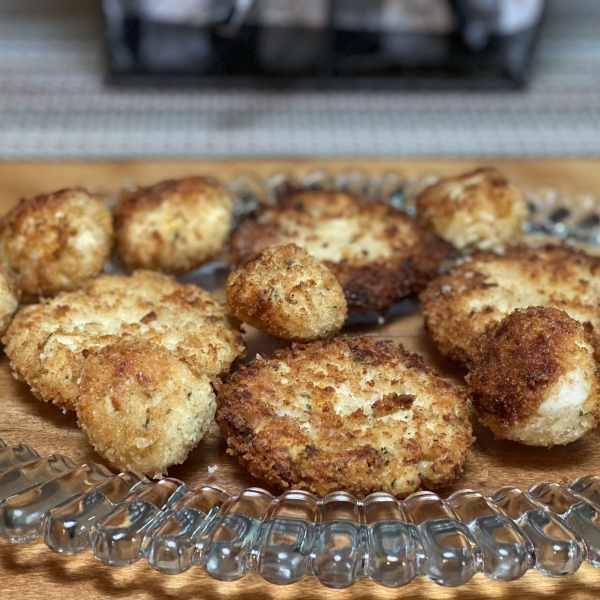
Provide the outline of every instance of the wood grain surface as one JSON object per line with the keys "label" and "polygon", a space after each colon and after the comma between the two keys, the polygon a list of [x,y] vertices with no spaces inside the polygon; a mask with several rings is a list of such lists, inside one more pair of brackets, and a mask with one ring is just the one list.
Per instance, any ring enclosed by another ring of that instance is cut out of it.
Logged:
{"label": "wood grain surface", "polygon": [[[345,591],[326,590],[311,576],[289,587],[272,586],[253,573],[236,583],[220,583],[197,569],[170,578],[155,571],[143,560],[127,568],[109,568],[94,560],[89,551],[74,557],[57,556],[40,543],[13,545],[0,539],[0,598],[131,598],[277,598],[309,600],[315,598],[357,598],[369,595],[384,598],[546,598],[554,597],[585,598],[600,597],[600,572],[586,564],[572,577],[553,580],[531,572],[517,582],[499,584],[478,575],[464,587],[446,590],[422,578],[399,590],[389,590],[364,579]],[[80,184],[109,195],[131,180],[145,185],[165,178],[201,173],[224,179],[243,172],[264,176],[283,170],[297,174],[323,167],[335,172],[359,169],[370,174],[396,170],[412,175],[425,173],[456,174],[481,163],[470,160],[367,161],[361,160],[309,161],[159,161],[83,163],[0,163],[0,214],[4,214],[20,198]],[[495,440],[487,431],[475,424],[476,440],[462,476],[444,494],[468,487],[486,493],[509,483],[524,488],[540,480],[566,481],[583,474],[600,474],[600,432],[562,448],[538,449]],[[25,385],[12,379],[5,356],[0,361],[0,436],[7,444],[28,443],[41,454],[61,453],[78,462],[99,460],[78,428],[73,414],[64,414],[56,408],[35,400]],[[169,469],[169,476],[180,478],[193,487],[205,483],[217,483],[232,492],[262,484],[247,474],[226,452],[226,446],[214,427],[209,437],[194,450],[185,464]],[[547,183],[568,192],[600,191],[600,160],[555,160],[547,161],[493,161],[519,185]],[[384,324],[356,324],[345,330],[392,339],[423,355],[427,363],[449,381],[462,385],[463,370],[439,355],[424,329],[416,304],[407,302],[399,306],[394,317]],[[282,343],[249,329],[246,336],[251,358],[258,350],[264,355]],[[199,281],[220,296],[225,272],[201,275]],[[210,475],[207,467],[218,464],[218,470]]]}

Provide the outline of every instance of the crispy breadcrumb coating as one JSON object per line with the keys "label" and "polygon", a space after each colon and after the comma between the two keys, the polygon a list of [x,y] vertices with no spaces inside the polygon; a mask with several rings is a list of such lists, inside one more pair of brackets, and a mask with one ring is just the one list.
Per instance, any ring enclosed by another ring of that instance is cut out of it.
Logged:
{"label": "crispy breadcrumb coating", "polygon": [[53,296],[60,292],[78,289],[87,280],[100,274],[111,251],[113,234],[112,217],[103,200],[80,188],[61,190],[49,195],[41,195],[29,200],[23,200],[0,221],[0,257],[6,270],[13,276],[22,292],[22,301],[35,302],[42,297]]}
{"label": "crispy breadcrumb coating", "polygon": [[344,291],[350,313],[386,310],[394,303],[421,290],[436,275],[442,258],[452,250],[451,246],[426,230],[411,217],[386,203],[370,200],[343,192],[312,189],[292,192],[279,198],[275,204],[265,206],[241,219],[231,238],[231,259],[237,265],[252,259],[265,249],[272,246],[295,243],[324,264],[336,276]]}
{"label": "crispy breadcrumb coating", "polygon": [[19,302],[20,292],[12,276],[10,276],[4,268],[0,264],[0,336],[4,334],[10,323],[14,314],[17,310]]}
{"label": "crispy breadcrumb coating", "polygon": [[461,471],[472,437],[466,401],[462,394],[443,381],[425,366],[421,358],[392,343],[357,337],[300,344],[276,352],[272,358],[257,358],[232,376],[230,381],[218,390],[216,419],[229,446],[228,452],[237,456],[252,474],[284,489],[304,489],[321,496],[336,490],[346,490],[359,498],[378,490],[404,497],[423,485],[433,488],[449,485]]}
{"label": "crispy breadcrumb coating", "polygon": [[582,325],[569,317],[564,311],[548,307],[530,307],[526,309],[518,309],[484,333],[479,340],[479,352],[472,362],[467,376],[468,392],[481,422],[492,430],[497,438],[513,440],[527,445],[542,446],[564,445],[576,440],[597,427],[600,417],[600,381],[594,357],[593,341]]}
{"label": "crispy breadcrumb coating", "polygon": [[518,242],[521,236],[522,227],[527,216],[528,210],[521,190],[509,183],[505,177],[495,169],[487,167],[479,169],[459,176],[447,178],[428,188],[417,199],[417,211],[421,220],[436,233],[459,249],[491,249],[495,247]]}
{"label": "crispy breadcrumb coating", "polygon": [[294,341],[309,341],[333,337],[343,326],[347,312],[347,308],[343,290],[337,280],[324,265],[295,244],[267,248],[255,259],[239,267],[229,275],[226,290],[227,306],[230,313],[240,320],[276,337]]}
{"label": "crispy breadcrumb coating", "polygon": [[421,295],[421,307],[426,325],[442,354],[466,363],[476,355],[478,338],[488,326],[503,319],[515,309],[531,306],[550,306],[563,310],[572,318],[582,323],[589,322],[600,332],[600,307],[597,302],[600,297],[600,259],[566,245],[549,245],[538,248],[522,245],[506,249],[503,254],[489,251],[477,252],[431,283]]}
{"label": "crispy breadcrumb coating", "polygon": [[135,269],[151,269],[176,274],[183,274],[216,257],[223,249],[231,231],[233,212],[233,197],[227,189],[211,179],[199,177],[190,177],[178,180],[163,181],[152,186],[122,192],[115,208],[115,230],[118,256],[125,271],[130,272]]}
{"label": "crispy breadcrumb coating", "polygon": [[3,339],[13,372],[30,386],[31,391],[40,399],[72,410],[80,391],[81,372],[87,358],[105,346],[124,338],[139,338],[164,346],[184,361],[197,373],[215,377],[228,372],[231,363],[245,351],[240,332],[232,327],[221,305],[208,293],[195,285],[178,283],[169,276],[149,271],[139,271],[130,276],[103,275],[86,283],[81,290],[62,294],[51,300],[26,307],[16,314]]}
{"label": "crispy breadcrumb coating", "polygon": [[161,476],[170,465],[182,463],[191,451],[208,431],[215,412],[215,396],[208,378],[192,371],[183,360],[164,347],[144,340],[132,338],[117,341],[104,347],[87,359],[81,377],[81,394],[76,406],[78,422],[97,452],[118,470],[133,470],[152,476]]}

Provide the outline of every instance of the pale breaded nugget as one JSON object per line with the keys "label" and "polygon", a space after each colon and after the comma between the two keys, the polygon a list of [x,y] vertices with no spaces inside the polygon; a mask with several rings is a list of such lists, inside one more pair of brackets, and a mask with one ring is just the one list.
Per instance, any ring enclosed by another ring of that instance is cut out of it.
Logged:
{"label": "pale breaded nugget", "polygon": [[19,302],[20,292],[13,278],[8,274],[4,268],[0,264],[0,336],[4,334],[11,321],[13,316],[17,310]]}
{"label": "pale breaded nugget", "polygon": [[454,245],[457,249],[488,249],[519,241],[523,225],[528,213],[528,209],[521,190],[509,183],[505,177],[494,168],[482,168],[456,177],[449,177],[426,189],[419,197],[416,204],[418,214],[421,220],[441,237]]}
{"label": "pale breaded nugget", "polygon": [[324,265],[295,244],[267,248],[255,259],[241,266],[229,275],[226,288],[227,307],[230,313],[240,320],[276,337],[294,341],[309,341],[333,337],[343,326],[348,311],[343,291],[337,280]]}
{"label": "pale breaded nugget", "polygon": [[339,281],[345,293],[349,312],[383,311],[399,300],[419,292],[436,275],[441,260],[451,249],[450,245],[428,232],[411,217],[386,203],[373,201],[338,191],[304,190],[283,195],[274,205],[268,205],[244,217],[235,229],[231,239],[231,259],[237,265],[254,258],[267,247],[292,243],[304,248],[319,261],[323,262]]}
{"label": "pale breaded nugget", "polygon": [[463,395],[426,368],[421,358],[392,343],[357,337],[321,341],[276,351],[274,357],[266,359],[258,357],[231,377],[231,381],[218,389],[216,419],[229,446],[228,452],[237,456],[253,475],[285,489],[304,489],[321,496],[336,490],[346,490],[360,498],[377,490],[403,497],[423,485],[433,488],[449,485],[461,471],[472,438],[466,400]]}
{"label": "pale breaded nugget", "polygon": [[81,394],[76,406],[78,422],[97,452],[119,470],[133,470],[152,476],[159,476],[171,465],[180,464],[208,431],[215,413],[215,396],[208,378],[192,371],[183,360],[164,347],[144,340],[129,338],[108,345],[87,358],[81,377]]}
{"label": "pale breaded nugget", "polygon": [[185,273],[216,257],[222,250],[231,230],[233,213],[233,198],[228,190],[213,180],[200,177],[191,177],[178,180],[164,181],[149,187],[144,187],[133,190],[123,190],[114,210],[117,253],[125,271],[143,268],[157,270],[175,274]]}
{"label": "pale breaded nugget", "polygon": [[481,336],[478,344],[479,352],[472,362],[467,376],[468,392],[481,422],[492,430],[497,438],[513,440],[527,445],[540,446],[564,445],[576,440],[596,428],[600,419],[600,381],[594,357],[595,342],[581,324],[571,318],[563,311],[548,307],[531,307],[516,310]]}
{"label": "pale breaded nugget", "polygon": [[32,392],[40,399],[72,410],[79,393],[81,371],[89,355],[122,338],[139,338],[164,346],[184,361],[196,372],[212,377],[228,372],[231,362],[243,353],[244,346],[240,333],[230,325],[222,306],[207,292],[194,285],[179,284],[170,277],[156,272],[139,271],[130,276],[103,275],[86,283],[81,290],[63,294],[39,304],[26,307],[16,314],[3,339],[12,370],[31,387]]}
{"label": "pale breaded nugget", "polygon": [[421,295],[421,306],[426,326],[443,354],[457,360],[466,362],[477,355],[477,338],[492,324],[501,320],[515,309],[531,306],[550,306],[563,310],[572,318],[582,323],[589,322],[600,332],[600,259],[566,245],[550,245],[538,248],[522,245],[509,248],[502,254],[489,251],[476,252],[470,259],[461,261],[447,273],[434,280]]}
{"label": "pale breaded nugget", "polygon": [[53,296],[62,291],[70,291],[79,288],[83,282],[100,274],[111,251],[113,232],[111,215],[103,200],[90,194],[82,188],[68,189],[22,201],[5,216],[0,223],[0,257],[5,268],[15,279],[22,292],[22,301],[35,302],[41,297]]}

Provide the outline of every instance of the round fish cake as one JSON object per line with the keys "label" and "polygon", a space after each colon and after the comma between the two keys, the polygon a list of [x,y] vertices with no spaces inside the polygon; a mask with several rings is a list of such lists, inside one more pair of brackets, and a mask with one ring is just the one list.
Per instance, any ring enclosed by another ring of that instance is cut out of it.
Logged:
{"label": "round fish cake", "polygon": [[226,290],[227,306],[230,313],[240,320],[276,337],[294,341],[309,341],[333,337],[343,326],[348,311],[343,290],[335,277],[324,265],[295,244],[267,248],[255,259],[242,265],[229,275]]}
{"label": "round fish cake", "polygon": [[324,264],[336,276],[344,291],[350,313],[386,310],[394,303],[423,289],[427,282],[436,276],[442,258],[451,250],[451,246],[426,230],[411,217],[386,203],[379,202],[337,191],[303,190],[283,195],[275,204],[265,206],[241,219],[231,238],[231,259],[237,265],[252,259],[265,249],[272,246],[295,243]]}
{"label": "round fish cake", "polygon": [[443,354],[459,361],[467,362],[475,357],[477,352],[477,339],[487,327],[501,320],[517,308],[532,306],[550,306],[563,310],[572,318],[582,323],[589,322],[600,332],[600,307],[597,302],[600,297],[600,259],[566,245],[549,245],[538,248],[522,245],[508,248],[503,254],[482,250],[461,261],[447,273],[434,280],[421,295],[421,307],[426,326]]}
{"label": "round fish cake", "polygon": [[257,358],[232,376],[230,381],[218,389],[216,419],[229,446],[229,453],[237,456],[252,474],[284,489],[303,489],[321,496],[337,490],[345,490],[360,498],[377,490],[404,497],[424,485],[432,489],[449,485],[461,471],[472,437],[466,401],[462,394],[443,381],[425,366],[421,358],[392,343],[357,337],[292,345],[291,349],[277,350],[271,359]]}
{"label": "round fish cake", "polygon": [[215,413],[215,396],[208,377],[194,372],[179,358],[164,347],[144,340],[131,338],[109,344],[87,359],[81,377],[81,394],[76,407],[78,422],[97,452],[118,470],[134,470],[150,476],[161,476],[169,466],[182,463],[189,453],[208,432]]}
{"label": "round fish cake", "polygon": [[460,250],[489,249],[518,241],[528,212],[527,206],[520,189],[509,183],[505,177],[494,168],[482,168],[456,177],[447,178],[428,188],[418,197],[416,205],[418,214],[421,220],[441,237],[451,243]]}
{"label": "round fish cake", "polygon": [[528,445],[543,446],[563,445],[574,441],[596,428],[600,420],[600,381],[594,356],[594,341],[581,324],[572,319],[563,311],[548,307],[530,307],[526,309],[517,309],[482,335],[479,341],[479,352],[472,362],[467,376],[468,392],[482,424],[490,428],[497,438],[512,440]]}
{"label": "round fish cake", "polygon": [[53,296],[60,292],[78,289],[87,280],[100,274],[111,251],[113,235],[111,214],[101,198],[91,195],[82,188],[68,189],[22,201],[0,221],[0,257],[5,268],[15,279],[22,292],[22,301],[35,302],[41,297]]}
{"label": "round fish cake", "polygon": [[3,335],[10,323],[18,307],[20,294],[13,278],[8,274],[4,268],[0,264],[0,336]]}
{"label": "round fish cake", "polygon": [[228,190],[214,181],[198,176],[178,180],[164,181],[151,186],[122,192],[114,210],[117,253],[124,270],[130,272],[135,269],[151,269],[176,274],[185,273],[216,257],[223,249],[231,231],[233,212],[233,198]]}
{"label": "round fish cake", "polygon": [[240,332],[232,327],[221,305],[207,292],[192,284],[181,284],[164,274],[148,271],[139,271],[130,276],[103,275],[86,283],[81,290],[62,294],[40,304],[28,306],[16,314],[3,339],[12,370],[18,378],[26,382],[37,397],[72,410],[78,396],[82,368],[90,354],[123,338],[139,338],[164,346],[184,361],[197,373],[215,377],[228,372],[231,363],[245,351]]}

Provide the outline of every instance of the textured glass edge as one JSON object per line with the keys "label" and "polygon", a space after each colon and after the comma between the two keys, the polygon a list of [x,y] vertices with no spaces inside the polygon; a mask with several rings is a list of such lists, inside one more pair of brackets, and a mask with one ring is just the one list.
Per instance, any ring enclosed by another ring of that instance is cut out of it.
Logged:
{"label": "textured glass edge", "polygon": [[561,577],[575,573],[584,561],[600,567],[600,477],[582,476],[567,484],[541,482],[524,491],[508,485],[485,496],[473,490],[459,490],[444,500],[431,491],[416,492],[401,501],[386,493],[374,493],[360,500],[345,492],[334,492],[321,499],[302,491],[289,491],[277,497],[260,488],[249,488],[233,495],[214,485],[193,490],[177,479],[167,478],[154,482],[134,473],[113,474],[101,465],[91,463],[78,466],[57,454],[43,459],[25,445],[9,446],[0,441],[0,536],[14,543],[30,542],[41,536],[48,547],[57,553],[74,554],[90,547],[95,558],[110,566],[125,566],[142,559],[164,574],[178,574],[198,565],[214,579],[234,582],[254,570],[272,584],[287,585],[313,574],[327,588],[347,588],[363,575],[380,585],[393,588],[404,586],[421,574],[439,585],[453,587],[465,584],[478,572],[495,581],[514,581],[533,568],[546,577]]}
{"label": "textured glass edge", "polygon": [[[154,568],[166,574],[176,574],[198,565],[217,580],[234,581],[254,569],[269,583],[284,585],[313,574],[325,587],[346,588],[364,575],[380,585],[394,588],[406,585],[420,574],[443,586],[462,586],[477,572],[497,581],[516,580],[532,567],[545,576],[560,577],[574,573],[585,560],[600,567],[600,478],[591,475],[578,478],[567,485],[542,481],[525,492],[512,487],[501,488],[486,497],[473,490],[459,490],[445,500],[430,492],[418,492],[401,501],[385,493],[373,493],[361,501],[342,491],[320,499],[299,490],[276,497],[256,487],[234,495],[213,485],[192,491],[182,482],[169,478],[154,483],[135,473],[112,474],[99,464],[76,465],[58,455],[42,458],[27,445],[8,446],[0,439],[0,536],[15,543],[31,541],[41,535],[49,549],[71,555],[91,546],[94,557],[108,565],[124,566],[145,557]],[[356,170],[336,175],[317,169],[299,178],[281,172],[263,179],[247,173],[232,177],[227,184],[238,200],[237,217],[273,200],[282,190],[313,187],[344,190],[387,201],[410,214],[415,214],[415,200],[421,191],[438,180],[434,175],[407,178],[396,172],[368,176]],[[530,210],[524,232],[600,246],[600,210],[593,194],[562,194],[553,187],[542,186],[523,190]]]}

